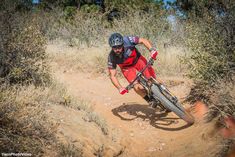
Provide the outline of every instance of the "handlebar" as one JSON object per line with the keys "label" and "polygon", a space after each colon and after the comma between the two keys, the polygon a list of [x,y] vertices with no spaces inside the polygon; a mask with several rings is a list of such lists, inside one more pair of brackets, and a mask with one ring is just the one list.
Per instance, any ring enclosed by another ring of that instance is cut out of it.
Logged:
{"label": "handlebar", "polygon": [[125,88],[129,91],[132,87],[133,89],[133,85],[135,81],[139,79],[139,78],[143,73],[149,66],[149,65],[153,65],[154,61],[152,58],[150,58],[145,67],[139,72],[138,71],[136,78]]}

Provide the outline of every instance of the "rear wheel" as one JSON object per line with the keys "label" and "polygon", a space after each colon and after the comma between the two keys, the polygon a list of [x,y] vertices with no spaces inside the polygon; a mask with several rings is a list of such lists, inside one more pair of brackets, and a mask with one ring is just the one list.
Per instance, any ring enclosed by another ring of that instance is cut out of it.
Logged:
{"label": "rear wheel", "polygon": [[151,88],[152,92],[153,92],[153,96],[154,98],[159,100],[165,108],[172,111],[178,116],[185,121],[190,124],[193,124],[194,123],[194,119],[192,115],[185,110],[179,102],[175,103],[172,102],[163,95],[158,87],[158,86],[153,84]]}

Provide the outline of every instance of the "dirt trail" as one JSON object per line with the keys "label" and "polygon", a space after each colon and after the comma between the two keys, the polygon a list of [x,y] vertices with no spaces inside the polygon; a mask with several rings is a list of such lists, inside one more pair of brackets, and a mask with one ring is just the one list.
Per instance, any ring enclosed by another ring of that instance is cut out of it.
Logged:
{"label": "dirt trail", "polygon": [[[209,156],[217,151],[216,136],[212,136],[212,129],[211,124],[204,124],[198,120],[193,126],[187,126],[185,122],[180,119],[173,113],[165,114],[160,114],[147,106],[146,102],[132,91],[123,96],[119,94],[117,90],[112,85],[110,81],[107,77],[101,76],[97,77],[91,74],[87,74],[76,72],[64,72],[57,69],[54,74],[57,79],[65,85],[70,93],[75,97],[81,98],[90,101],[93,105],[94,111],[103,117],[107,122],[110,132],[115,129],[121,133],[118,136],[120,145],[124,147],[124,152],[119,156],[144,157],[152,156],[169,157],[184,157],[188,156],[199,157]],[[173,86],[169,89],[175,93],[181,100],[189,93],[189,85],[187,81],[178,78],[176,79],[168,78],[169,82],[178,82],[176,86]],[[126,81],[121,83],[126,84]]]}

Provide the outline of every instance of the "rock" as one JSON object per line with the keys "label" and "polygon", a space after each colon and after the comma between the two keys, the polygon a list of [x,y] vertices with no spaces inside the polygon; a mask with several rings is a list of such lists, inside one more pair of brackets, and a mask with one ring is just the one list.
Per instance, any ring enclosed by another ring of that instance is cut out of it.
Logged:
{"label": "rock", "polygon": [[160,151],[164,150],[163,149],[161,145],[158,149]]}
{"label": "rock", "polygon": [[132,130],[130,133],[131,138],[132,137],[134,136],[134,132]]}
{"label": "rock", "polygon": [[149,147],[148,150],[148,152],[153,152],[157,150],[157,149],[153,147]]}
{"label": "rock", "polygon": [[165,146],[165,143],[161,143],[162,146]]}

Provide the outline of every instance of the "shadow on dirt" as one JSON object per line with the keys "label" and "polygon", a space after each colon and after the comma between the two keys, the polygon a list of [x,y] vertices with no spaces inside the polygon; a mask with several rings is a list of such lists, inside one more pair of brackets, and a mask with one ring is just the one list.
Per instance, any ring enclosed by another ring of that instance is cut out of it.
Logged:
{"label": "shadow on dirt", "polygon": [[149,121],[152,126],[156,128],[168,131],[176,131],[184,129],[190,127],[191,125],[183,123],[185,124],[182,127],[181,122],[179,125],[178,121],[181,118],[177,118],[168,116],[168,113],[162,112],[158,112],[151,108],[150,108],[146,105],[139,104],[133,103],[127,103],[129,104],[124,104],[116,108],[112,109],[113,114],[121,119],[121,120],[130,121],[140,118],[144,120],[142,121]]}

